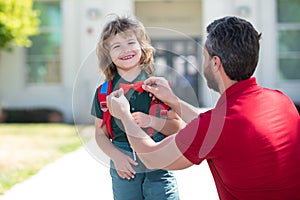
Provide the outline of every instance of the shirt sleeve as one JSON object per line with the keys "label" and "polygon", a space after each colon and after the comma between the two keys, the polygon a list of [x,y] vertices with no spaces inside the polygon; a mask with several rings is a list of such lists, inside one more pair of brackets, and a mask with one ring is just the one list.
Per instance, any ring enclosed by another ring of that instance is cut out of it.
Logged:
{"label": "shirt sleeve", "polygon": [[175,139],[178,148],[188,160],[194,164],[200,164],[204,159],[208,159],[216,157],[221,155],[222,151],[222,143],[220,139],[221,133],[217,134],[214,128],[214,123],[211,124],[211,113],[209,110],[207,113],[201,114],[195,119],[191,122],[177,134]]}
{"label": "shirt sleeve", "polygon": [[103,119],[103,113],[100,107],[100,104],[98,100],[98,87],[95,93],[91,109],[91,115],[92,115],[98,118]]}

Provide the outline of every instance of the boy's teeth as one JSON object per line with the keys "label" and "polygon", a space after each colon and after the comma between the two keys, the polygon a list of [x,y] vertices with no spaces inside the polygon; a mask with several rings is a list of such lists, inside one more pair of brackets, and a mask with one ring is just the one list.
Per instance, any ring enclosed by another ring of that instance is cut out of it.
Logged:
{"label": "boy's teeth", "polygon": [[125,57],[121,58],[124,60],[132,58],[134,56],[127,56]]}

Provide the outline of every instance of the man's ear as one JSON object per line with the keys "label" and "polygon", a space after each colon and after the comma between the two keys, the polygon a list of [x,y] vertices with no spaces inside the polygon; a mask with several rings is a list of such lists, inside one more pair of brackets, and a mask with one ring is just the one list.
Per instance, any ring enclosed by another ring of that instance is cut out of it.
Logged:
{"label": "man's ear", "polygon": [[216,56],[213,56],[212,60],[213,58],[213,70],[215,71],[219,70],[219,69],[221,66],[222,65],[220,57]]}

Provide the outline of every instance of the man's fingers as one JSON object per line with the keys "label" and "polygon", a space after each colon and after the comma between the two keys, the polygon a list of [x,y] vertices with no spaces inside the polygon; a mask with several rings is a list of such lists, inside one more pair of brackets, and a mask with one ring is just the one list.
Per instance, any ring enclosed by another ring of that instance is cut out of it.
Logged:
{"label": "man's fingers", "polygon": [[112,110],[112,100],[116,101],[116,98],[118,98],[124,94],[124,92],[122,88],[118,89],[120,90],[113,91],[110,95],[107,96],[106,102],[107,100],[107,105],[110,110]]}
{"label": "man's fingers", "polygon": [[124,92],[123,88],[121,88],[119,89],[114,91],[108,96],[113,96],[118,98],[119,97],[123,95],[124,93]]}
{"label": "man's fingers", "polygon": [[110,96],[119,97],[124,94],[124,92],[123,88],[119,88],[121,89],[116,90],[112,92],[111,92]]}
{"label": "man's fingers", "polygon": [[146,85],[150,85],[155,84],[157,77],[150,77],[144,81],[145,86]]}
{"label": "man's fingers", "polygon": [[166,79],[162,77],[157,77],[153,76],[151,77],[150,77],[144,81],[144,84],[147,85],[152,85],[150,86],[155,85],[157,85],[166,84],[164,83],[168,81]]}
{"label": "man's fingers", "polygon": [[124,95],[124,91],[123,88],[121,88],[117,90],[118,94],[117,98],[118,97],[119,97],[123,95]]}
{"label": "man's fingers", "polygon": [[155,94],[155,93],[157,90],[157,88],[149,85],[143,85],[142,87],[145,91]]}

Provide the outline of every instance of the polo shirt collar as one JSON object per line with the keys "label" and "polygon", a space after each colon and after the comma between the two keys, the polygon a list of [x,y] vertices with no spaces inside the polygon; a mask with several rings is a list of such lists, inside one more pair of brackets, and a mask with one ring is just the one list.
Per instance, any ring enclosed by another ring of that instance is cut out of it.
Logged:
{"label": "polo shirt collar", "polygon": [[236,93],[241,93],[242,91],[256,89],[258,88],[254,86],[257,86],[256,78],[254,77],[248,79],[241,81],[240,81],[236,83],[227,89],[220,97],[216,105],[216,107],[218,107],[225,103],[229,100],[228,99]]}

